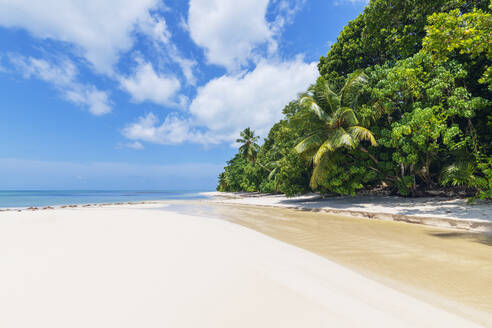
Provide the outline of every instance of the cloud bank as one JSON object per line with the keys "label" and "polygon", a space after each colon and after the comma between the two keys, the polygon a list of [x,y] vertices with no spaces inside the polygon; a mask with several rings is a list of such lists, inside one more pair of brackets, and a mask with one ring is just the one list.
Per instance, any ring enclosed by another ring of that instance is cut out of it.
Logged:
{"label": "cloud bank", "polygon": [[259,135],[265,136],[272,124],[280,119],[282,108],[310,85],[318,75],[316,63],[306,64],[300,58],[295,61],[278,63],[260,62],[254,71],[222,76],[212,80],[202,87],[198,88],[197,95],[189,107],[190,119],[183,119],[171,114],[161,123],[156,115],[151,113],[130,124],[122,132],[128,139],[139,140],[162,144],[175,144],[185,142],[208,144],[212,143],[231,142],[236,138],[240,131],[248,126],[256,130]]}
{"label": "cloud bank", "polygon": [[36,37],[66,42],[74,46],[74,51],[91,63],[95,70],[100,73],[111,74],[120,54],[130,50],[135,42],[133,32],[138,31],[154,39],[164,39],[168,38],[167,28],[161,17],[153,17],[149,12],[160,7],[160,1],[156,0],[86,0],[82,1],[76,0],[46,0],[42,1],[24,0],[2,1],[0,8],[0,26],[24,28]]}
{"label": "cloud bank", "polygon": [[61,94],[63,98],[75,104],[87,108],[93,115],[104,115],[112,111],[108,93],[104,91],[98,90],[94,85],[77,82],[77,76],[78,72],[73,62],[67,59],[62,59],[56,64],[43,59],[31,57],[26,57],[16,54],[11,54],[9,57],[10,62],[14,68],[22,74],[25,79],[34,78],[53,84]]}
{"label": "cloud bank", "polygon": [[[142,141],[160,144],[177,144],[185,142],[207,144],[232,143],[240,131],[248,126],[264,137],[273,123],[280,119],[282,108],[315,81],[318,74],[315,63],[306,63],[301,56],[286,60],[281,58],[278,48],[283,28],[292,21],[306,0],[189,0],[186,27],[189,39],[205,55],[201,63],[184,53],[173,40],[173,36],[164,15],[170,10],[160,0],[84,0],[47,0],[42,2],[31,0],[6,1],[0,8],[0,26],[22,28],[37,38],[61,42],[68,45],[69,54],[63,54],[54,60],[14,54],[9,61],[24,78],[35,78],[52,84],[68,102],[87,108],[94,115],[108,114],[112,109],[109,91],[100,90],[92,83],[79,81],[77,65],[87,65],[94,72],[111,80],[118,89],[127,92],[130,101],[136,104],[149,103],[161,106],[164,110],[135,114],[135,120],[119,130],[139,149]],[[198,87],[197,70],[199,65],[217,65],[225,69],[225,73],[210,76]],[[147,52],[133,48],[142,38],[151,42]],[[124,55],[133,58],[126,67],[121,68],[120,58]]]}

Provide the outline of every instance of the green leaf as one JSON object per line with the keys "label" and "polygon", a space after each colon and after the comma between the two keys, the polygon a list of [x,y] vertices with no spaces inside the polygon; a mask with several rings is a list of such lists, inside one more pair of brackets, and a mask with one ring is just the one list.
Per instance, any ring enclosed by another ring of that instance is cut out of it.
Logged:
{"label": "green leaf", "polygon": [[354,140],[360,141],[364,140],[366,141],[370,141],[371,145],[373,146],[377,146],[377,142],[374,136],[371,131],[363,127],[359,126],[352,126],[347,129],[350,134],[352,135]]}
{"label": "green leaf", "polygon": [[297,145],[295,148],[296,152],[300,154],[304,153],[308,151],[319,147],[323,142],[323,138],[322,134],[318,133],[316,133],[304,139],[299,143]]}

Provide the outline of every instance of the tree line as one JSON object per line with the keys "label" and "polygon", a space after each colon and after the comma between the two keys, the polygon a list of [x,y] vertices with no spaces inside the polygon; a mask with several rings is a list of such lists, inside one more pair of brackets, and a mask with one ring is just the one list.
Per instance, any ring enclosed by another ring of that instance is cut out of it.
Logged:
{"label": "tree line", "polygon": [[222,191],[246,191],[277,192],[292,195],[315,191],[327,194],[353,195],[360,190],[380,190],[404,196],[416,196],[439,190],[455,190],[475,197],[492,199],[492,2],[488,0],[371,0],[363,13],[345,27],[326,55],[320,58],[318,66],[320,76],[307,91],[286,105],[283,111],[284,117],[271,128],[262,145],[258,145],[258,138],[250,127],[244,130],[237,141],[241,146],[220,175],[217,190]]}

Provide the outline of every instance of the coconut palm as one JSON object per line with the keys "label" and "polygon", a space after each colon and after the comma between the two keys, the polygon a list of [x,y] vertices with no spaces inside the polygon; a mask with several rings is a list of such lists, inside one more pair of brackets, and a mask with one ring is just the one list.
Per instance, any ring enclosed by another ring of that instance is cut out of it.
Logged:
{"label": "coconut palm", "polygon": [[378,145],[371,131],[360,125],[353,108],[355,108],[363,86],[367,83],[367,76],[361,72],[356,72],[349,77],[344,86],[338,94],[331,89],[328,83],[324,78],[320,77],[317,81],[300,100],[301,104],[314,112],[322,123],[321,128],[315,130],[298,144],[295,148],[298,153],[304,154],[312,160],[314,168],[310,184],[313,189],[318,186],[318,181],[321,179],[323,171],[329,170],[330,164],[330,154],[340,148],[345,148],[354,149],[358,147],[362,150],[367,153],[366,149],[360,145],[360,141],[368,141],[374,146]]}
{"label": "coconut palm", "polygon": [[249,161],[254,164],[258,152],[259,146],[256,142],[258,141],[260,137],[255,135],[255,131],[248,127],[240,133],[240,138],[236,140],[236,142],[242,144],[239,149],[239,151],[245,159]]}

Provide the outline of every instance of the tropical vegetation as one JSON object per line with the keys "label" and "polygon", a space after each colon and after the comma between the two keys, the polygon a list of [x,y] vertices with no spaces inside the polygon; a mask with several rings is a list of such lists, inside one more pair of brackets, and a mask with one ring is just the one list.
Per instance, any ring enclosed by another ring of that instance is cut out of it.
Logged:
{"label": "tropical vegetation", "polygon": [[481,198],[492,198],[492,3],[488,0],[371,0],[362,14],[346,26],[325,56],[321,57],[318,66],[320,76],[307,91],[285,106],[283,119],[273,125],[260,147],[259,139],[251,128],[244,130],[237,141],[240,146],[238,154],[230,160],[219,178],[218,191],[246,191],[277,192],[292,195],[314,191],[326,194],[353,195],[362,190],[372,191],[379,190],[405,196],[416,196],[438,191],[455,191]]}

